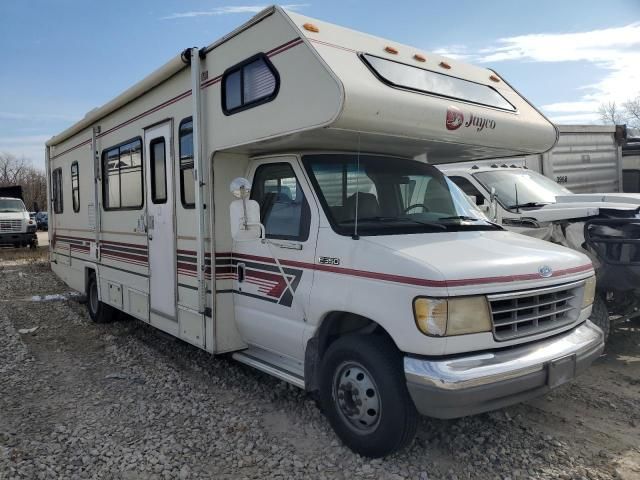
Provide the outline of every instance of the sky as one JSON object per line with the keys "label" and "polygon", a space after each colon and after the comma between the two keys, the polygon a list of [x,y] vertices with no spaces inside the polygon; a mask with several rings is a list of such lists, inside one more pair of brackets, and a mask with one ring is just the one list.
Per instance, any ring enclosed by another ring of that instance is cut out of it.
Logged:
{"label": "sky", "polygon": [[[640,95],[640,0],[411,0],[397,1],[369,0],[292,0],[283,6],[310,16],[454,58],[494,69],[530,101],[557,123],[584,124],[600,123],[596,112],[600,103],[612,101],[621,102]],[[27,158],[37,167],[44,167],[44,142],[81,118],[86,112],[105,103],[188,47],[208,45],[245,21],[268,4],[245,0],[0,0],[0,151]]]}

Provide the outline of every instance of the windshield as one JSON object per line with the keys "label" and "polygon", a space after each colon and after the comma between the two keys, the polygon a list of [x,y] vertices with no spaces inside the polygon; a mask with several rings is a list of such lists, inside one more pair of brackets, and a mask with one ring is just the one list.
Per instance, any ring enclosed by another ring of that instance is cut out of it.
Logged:
{"label": "windshield", "polygon": [[25,207],[22,201],[18,199],[0,199],[0,213],[18,212],[22,212],[26,211]]}
{"label": "windshield", "polygon": [[514,208],[518,206],[535,206],[556,203],[556,196],[571,194],[571,191],[559,185],[550,179],[538,173],[526,170],[519,169],[517,170],[500,170],[475,173],[474,177],[489,191],[495,186],[498,201],[506,208]]}
{"label": "windshield", "polygon": [[303,161],[326,213],[335,231],[346,236],[354,234],[357,214],[357,234],[362,235],[379,235],[463,230],[494,229],[499,228],[488,221],[481,211],[467,199],[463,192],[435,168],[425,163],[406,159],[366,155],[347,154],[320,154],[304,156]]}

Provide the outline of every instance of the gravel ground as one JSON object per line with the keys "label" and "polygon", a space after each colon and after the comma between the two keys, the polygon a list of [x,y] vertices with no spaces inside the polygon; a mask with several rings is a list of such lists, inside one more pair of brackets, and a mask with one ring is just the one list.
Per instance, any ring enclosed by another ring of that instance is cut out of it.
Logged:
{"label": "gravel ground", "polygon": [[[66,294],[70,290],[51,273],[42,250],[36,253],[25,251],[0,253],[0,479],[87,478],[145,479],[194,478],[304,478],[333,479],[371,478],[382,479],[553,478],[574,479],[640,479],[640,323],[626,325],[614,331],[606,355],[579,379],[543,398],[496,412],[450,421],[422,419],[416,440],[409,449],[382,460],[369,460],[354,454],[340,443],[313,401],[300,390],[223,357],[212,356],[127,317],[107,325],[93,324],[77,297],[33,302],[31,295]],[[19,333],[19,329],[39,328],[32,333]]]}

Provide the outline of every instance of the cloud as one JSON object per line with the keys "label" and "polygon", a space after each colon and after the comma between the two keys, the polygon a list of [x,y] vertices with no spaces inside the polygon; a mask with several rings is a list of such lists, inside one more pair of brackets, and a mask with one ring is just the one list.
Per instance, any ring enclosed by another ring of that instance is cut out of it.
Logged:
{"label": "cloud", "polygon": [[19,158],[23,157],[31,160],[32,164],[40,168],[44,168],[45,146],[45,142],[53,135],[30,135],[25,136],[0,137],[0,152],[11,154]]}
{"label": "cloud", "polygon": [[38,114],[24,113],[0,111],[0,120],[25,121],[59,121],[74,122],[80,119],[82,117],[60,114],[56,114],[36,113]]}
{"label": "cloud", "polygon": [[[224,6],[202,11],[191,11],[171,14],[161,18],[164,20],[168,20],[184,18],[190,18],[204,16],[216,16],[232,14],[254,13],[258,13],[268,7],[265,5],[246,5],[244,6]],[[291,10],[295,10],[309,6],[309,4],[289,4],[287,5],[282,5],[282,8]]]}
{"label": "cloud", "polygon": [[640,94],[640,21],[623,26],[570,33],[543,33],[529,34],[497,39],[494,45],[474,52],[459,46],[443,47],[439,49],[444,52],[451,51],[460,58],[477,63],[497,63],[506,61],[529,62],[590,62],[602,71],[601,79],[595,83],[587,84],[579,84],[579,71],[577,71],[576,100],[543,105],[541,109],[548,114],[561,113],[565,114],[554,117],[559,121],[583,121],[591,123],[599,119],[594,113],[602,102],[615,101],[619,104],[630,98]]}

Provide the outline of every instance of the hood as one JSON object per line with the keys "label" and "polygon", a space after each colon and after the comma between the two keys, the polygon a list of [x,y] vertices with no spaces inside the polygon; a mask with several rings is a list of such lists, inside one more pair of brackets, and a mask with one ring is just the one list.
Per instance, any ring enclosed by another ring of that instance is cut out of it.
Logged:
{"label": "hood", "polygon": [[588,194],[582,199],[572,199],[581,195],[574,195],[557,197],[557,203],[545,205],[540,207],[532,208],[524,208],[520,209],[520,214],[510,213],[505,213],[503,218],[532,218],[540,222],[550,222],[581,218],[594,217],[599,215],[605,211],[609,213],[614,213],[618,211],[626,217],[640,214],[640,203],[636,204],[630,203],[620,203],[608,201],[599,201],[592,198]]}
{"label": "hood", "polygon": [[637,207],[640,206],[640,194],[636,193],[587,193],[583,194],[576,194],[556,196],[556,202],[561,204],[572,203],[609,203],[633,205]]}
{"label": "hood", "polygon": [[0,212],[0,220],[28,220],[29,218],[28,212],[24,211],[25,212]]}
{"label": "hood", "polygon": [[[446,232],[434,234],[427,234],[361,237],[362,241],[392,250],[397,255],[406,260],[424,265],[426,270],[439,272],[451,295],[461,295],[505,291],[553,285],[583,278],[592,273],[592,266],[590,261],[585,255],[555,244],[506,231],[467,231],[465,232]],[[551,275],[546,277],[539,272],[544,272],[551,268]],[[395,267],[400,268],[401,261]]]}

